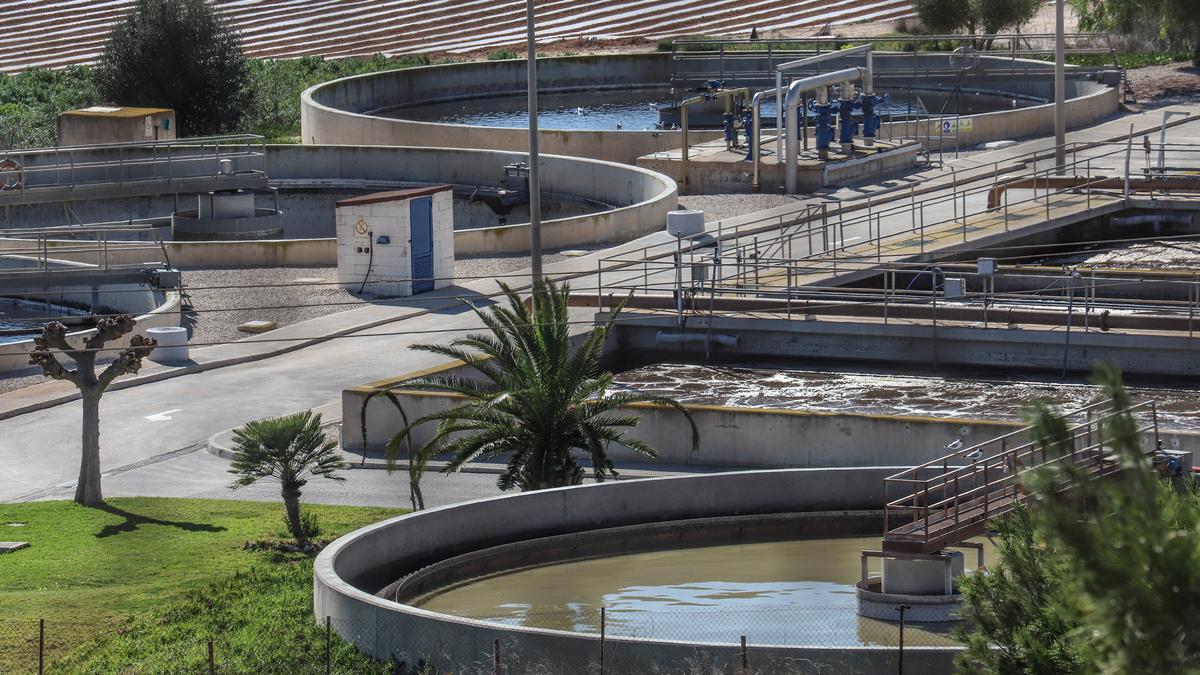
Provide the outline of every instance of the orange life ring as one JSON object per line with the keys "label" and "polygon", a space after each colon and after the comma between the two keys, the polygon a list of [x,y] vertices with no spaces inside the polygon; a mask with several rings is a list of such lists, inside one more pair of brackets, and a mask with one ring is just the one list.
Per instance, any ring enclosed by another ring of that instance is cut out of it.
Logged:
{"label": "orange life ring", "polygon": [[18,162],[10,158],[4,158],[0,163],[0,191],[19,190],[23,188],[24,180],[24,173],[22,165]]}

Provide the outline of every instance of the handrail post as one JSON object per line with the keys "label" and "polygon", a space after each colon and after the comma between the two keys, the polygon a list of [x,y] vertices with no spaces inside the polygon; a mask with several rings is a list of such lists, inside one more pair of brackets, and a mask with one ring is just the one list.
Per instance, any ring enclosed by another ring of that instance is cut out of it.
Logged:
{"label": "handrail post", "polygon": [[984,490],[983,493],[983,517],[985,524],[989,514],[990,490],[990,484],[988,476],[988,461],[985,459],[983,467]]}

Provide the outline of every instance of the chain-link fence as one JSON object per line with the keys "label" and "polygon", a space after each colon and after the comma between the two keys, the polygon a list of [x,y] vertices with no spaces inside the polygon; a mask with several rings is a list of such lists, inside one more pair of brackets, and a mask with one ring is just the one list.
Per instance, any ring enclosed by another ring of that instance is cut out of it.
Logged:
{"label": "chain-link fence", "polygon": [[[670,605],[657,609],[569,607],[553,611],[514,610],[507,615],[446,618],[398,613],[362,619],[328,619],[314,630],[297,631],[283,638],[276,632],[258,639],[235,639],[215,630],[213,635],[176,635],[147,640],[122,639],[97,642],[96,628],[55,621],[0,621],[0,673],[72,673],[98,667],[120,673],[347,673],[376,672],[403,675],[477,674],[484,675],[611,673],[769,675],[777,673],[897,673],[906,660],[911,673],[946,671],[958,645],[950,635],[952,624],[923,622],[921,608],[907,608],[904,624],[859,617],[854,606],[732,609]],[[118,638],[136,638],[137,626],[112,627]],[[356,655],[351,644],[376,658],[378,664]]]}
{"label": "chain-link fence", "polygon": [[662,608],[610,609],[587,606],[535,611],[516,609],[507,615],[463,616],[440,620],[425,616],[392,614],[385,620],[333,619],[333,631],[380,658],[403,667],[405,672],[541,675],[619,673],[763,675],[801,673],[896,673],[905,661],[911,672],[948,672],[960,645],[951,637],[952,623],[921,621],[941,613],[905,606],[905,623],[882,621],[858,616],[855,605],[740,609],[682,606],[665,601]]}

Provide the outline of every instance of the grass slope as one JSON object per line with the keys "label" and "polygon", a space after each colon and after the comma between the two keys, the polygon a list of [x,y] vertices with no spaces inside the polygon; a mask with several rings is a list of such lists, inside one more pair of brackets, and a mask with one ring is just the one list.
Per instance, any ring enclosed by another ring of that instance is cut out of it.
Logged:
{"label": "grass slope", "polygon": [[[128,658],[137,663],[153,650],[168,655],[177,648],[201,659],[207,639],[216,636],[226,647],[226,658],[237,659],[233,651],[255,642],[290,641],[317,631],[311,619],[311,561],[303,555],[244,550],[245,542],[286,537],[280,504],[219,500],[136,498],[111,500],[104,509],[85,508],[68,501],[0,505],[0,539],[30,541],[31,547],[0,558],[0,672],[28,670],[31,646],[36,651],[37,620],[45,617],[48,650],[56,658],[95,638],[105,638],[104,649],[80,652],[97,662],[77,661],[67,672],[129,671],[113,659]],[[322,540],[399,513],[395,509],[351,507],[305,506],[319,517]],[[164,670],[198,670],[168,659]],[[130,672],[161,672],[152,666],[133,668]]]}

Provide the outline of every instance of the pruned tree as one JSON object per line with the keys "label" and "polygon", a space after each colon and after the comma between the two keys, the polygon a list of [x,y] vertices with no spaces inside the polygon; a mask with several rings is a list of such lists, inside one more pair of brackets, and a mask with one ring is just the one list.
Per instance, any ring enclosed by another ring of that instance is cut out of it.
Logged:
{"label": "pruned tree", "polygon": [[[154,339],[137,334],[131,338],[128,346],[120,349],[113,361],[100,374],[96,373],[96,361],[108,343],[119,340],[135,329],[136,321],[130,316],[104,317],[97,322],[94,333],[83,339],[83,348],[77,348],[68,341],[66,328],[61,322],[50,322],[45,325],[41,336],[35,338],[35,349],[30,353],[29,365],[40,367],[45,375],[53,379],[71,381],[81,392],[83,413],[81,467],[74,500],[81,505],[94,506],[103,503],[99,454],[99,405],[102,394],[118,376],[138,372],[143,361],[157,345]],[[60,359],[59,354],[68,358],[76,364],[73,370]]]}

